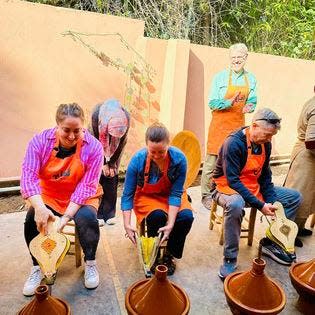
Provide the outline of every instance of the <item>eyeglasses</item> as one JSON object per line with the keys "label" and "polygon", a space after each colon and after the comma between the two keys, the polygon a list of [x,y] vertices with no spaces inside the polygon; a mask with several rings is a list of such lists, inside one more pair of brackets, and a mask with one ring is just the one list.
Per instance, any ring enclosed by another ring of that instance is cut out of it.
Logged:
{"label": "eyeglasses", "polygon": [[265,121],[269,122],[268,123],[276,125],[277,124],[281,122],[281,118],[277,119],[273,119],[261,118],[262,119],[257,119],[254,121],[262,121],[260,120]]}
{"label": "eyeglasses", "polygon": [[247,56],[248,55],[244,55],[240,56],[231,56],[231,60],[245,60]]}

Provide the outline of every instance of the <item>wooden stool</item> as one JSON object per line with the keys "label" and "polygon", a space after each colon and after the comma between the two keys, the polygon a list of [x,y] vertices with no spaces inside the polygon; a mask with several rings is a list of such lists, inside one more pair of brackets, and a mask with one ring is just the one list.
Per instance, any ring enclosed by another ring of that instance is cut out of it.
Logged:
{"label": "wooden stool", "polygon": [[69,222],[65,225],[73,228],[72,231],[63,231],[63,234],[69,236],[70,243],[74,246],[74,251],[69,250],[67,254],[71,255],[75,255],[75,259],[76,267],[80,267],[82,263],[82,255],[81,246],[79,240],[78,232],[77,227],[76,227],[74,222],[72,221]]}
{"label": "wooden stool", "polygon": [[[241,230],[241,238],[247,238],[248,240],[247,242],[248,246],[252,246],[254,233],[255,224],[257,209],[252,207],[250,211],[250,216],[248,221],[248,219],[244,217],[244,220],[248,223],[244,226],[242,223]],[[221,224],[220,231],[220,235],[219,244],[223,246],[224,240],[224,214],[220,215],[217,212],[217,203],[213,200],[212,200],[210,212],[209,225],[209,229],[213,231],[214,224]]]}
{"label": "wooden stool", "polygon": [[315,224],[315,214],[313,214],[312,217],[310,225],[311,228],[313,228]]}

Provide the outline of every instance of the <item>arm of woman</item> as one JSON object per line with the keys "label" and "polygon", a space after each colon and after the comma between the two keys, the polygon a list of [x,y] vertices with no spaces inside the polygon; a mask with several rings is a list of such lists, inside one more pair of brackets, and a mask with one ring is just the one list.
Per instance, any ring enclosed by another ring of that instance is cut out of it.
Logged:
{"label": "arm of woman", "polygon": [[127,168],[127,172],[126,173],[123,193],[121,199],[121,209],[123,214],[123,218],[124,226],[126,232],[126,236],[135,244],[135,235],[136,229],[131,226],[131,212],[133,208],[133,205],[136,188],[137,187],[138,169],[137,167],[140,163],[136,155],[132,157],[132,158]]}
{"label": "arm of woman", "polygon": [[179,160],[177,167],[176,175],[174,179],[170,193],[169,200],[168,219],[167,224],[163,227],[159,229],[159,232],[163,232],[163,236],[161,242],[167,239],[173,228],[177,215],[179,209],[181,204],[181,199],[184,189],[184,185],[186,177],[187,166],[187,162],[185,157],[182,153],[178,153],[172,158],[174,159],[178,158]]}
{"label": "arm of woman", "polygon": [[70,202],[64,214],[60,219],[58,228],[58,232],[62,232],[62,231],[65,226],[74,216],[78,210],[78,209],[82,206],[73,202]]}
{"label": "arm of woman", "polygon": [[158,234],[159,233],[163,232],[163,236],[161,240],[161,243],[169,238],[169,236],[174,226],[177,215],[179,208],[179,206],[175,206],[169,205],[168,216],[168,220],[166,225],[158,230]]}
{"label": "arm of woman", "polygon": [[135,234],[137,230],[135,229],[137,228],[132,227],[131,222],[131,210],[126,210],[124,211],[123,212],[123,216],[124,228],[126,232],[126,237],[128,237],[134,245],[135,244],[136,244]]}
{"label": "arm of woman", "polygon": [[51,210],[47,208],[42,199],[41,195],[34,195],[28,198],[28,199],[35,211],[35,215],[34,219],[36,223],[37,227],[37,230],[45,235],[47,235],[48,231],[48,220],[55,221],[55,217]]}
{"label": "arm of woman", "polygon": [[30,142],[27,149],[22,166],[21,185],[21,193],[23,198],[28,200],[31,204],[35,211],[35,215],[34,219],[36,223],[38,231],[46,235],[48,231],[47,228],[47,224],[49,220],[55,221],[53,213],[45,205],[41,196],[41,190],[39,184],[39,174],[40,168],[43,162],[43,158],[41,154],[44,151],[43,146],[43,135],[36,135]]}
{"label": "arm of woman", "polygon": [[[86,200],[93,196],[96,193],[100,176],[101,174],[103,163],[103,150],[101,145],[95,138],[93,142],[92,140],[89,148],[86,148],[86,150],[89,150],[89,156],[85,164],[85,171],[83,176],[81,180],[78,184],[70,199],[72,203],[77,205],[81,205],[85,204]],[[74,215],[78,209],[76,209],[75,213],[71,213]]]}

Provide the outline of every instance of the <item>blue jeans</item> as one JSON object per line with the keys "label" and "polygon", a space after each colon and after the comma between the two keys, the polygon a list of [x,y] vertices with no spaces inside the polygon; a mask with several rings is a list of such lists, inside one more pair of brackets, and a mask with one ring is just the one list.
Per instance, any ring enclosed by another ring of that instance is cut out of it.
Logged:
{"label": "blue jeans", "polygon": [[[75,215],[74,219],[78,232],[79,239],[82,249],[84,253],[84,260],[95,260],[95,256],[97,247],[99,241],[100,233],[95,208],[91,206],[81,206]],[[26,215],[24,227],[24,235],[28,248],[32,239],[38,235],[39,233],[36,226],[36,222],[34,220],[34,216],[35,212],[33,206],[28,211]],[[47,205],[46,205],[52,211],[55,216],[62,216]],[[38,265],[37,260],[31,255],[33,261],[33,265]]]}
{"label": "blue jeans", "polygon": [[[183,253],[184,245],[186,237],[190,230],[194,219],[191,209],[184,209],[179,211],[176,218],[174,226],[169,236],[167,244],[167,250],[176,258],[181,258]],[[167,214],[163,211],[159,209],[153,211],[146,217],[147,231],[149,237],[157,236],[158,229],[166,225],[167,219]]]}
{"label": "blue jeans", "polygon": [[[241,229],[241,225],[244,214],[243,210],[245,206],[245,202],[243,198],[238,194],[229,195],[223,194],[217,191],[213,191],[213,198],[224,210],[224,257],[232,259],[237,258],[239,249],[239,244]],[[285,212],[287,218],[294,221],[296,214],[298,208],[302,200],[301,194],[297,190],[281,187],[275,186],[274,188],[277,196],[277,200],[283,205]]]}

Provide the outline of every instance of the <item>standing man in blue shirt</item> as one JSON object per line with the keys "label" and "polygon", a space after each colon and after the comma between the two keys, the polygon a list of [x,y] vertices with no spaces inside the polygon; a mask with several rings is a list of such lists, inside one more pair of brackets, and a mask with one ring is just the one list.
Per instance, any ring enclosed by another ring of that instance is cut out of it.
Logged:
{"label": "standing man in blue shirt", "polygon": [[225,139],[231,132],[245,125],[245,113],[250,113],[254,111],[257,103],[256,78],[244,69],[248,54],[248,50],[245,44],[239,43],[231,46],[229,50],[230,52],[230,68],[222,71],[216,74],[213,80],[209,100],[209,106],[212,111],[212,119],[210,124],[208,133],[207,154],[204,161],[201,182],[202,203],[206,208],[210,209],[211,201],[210,190],[212,174],[214,169],[219,150]]}

